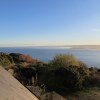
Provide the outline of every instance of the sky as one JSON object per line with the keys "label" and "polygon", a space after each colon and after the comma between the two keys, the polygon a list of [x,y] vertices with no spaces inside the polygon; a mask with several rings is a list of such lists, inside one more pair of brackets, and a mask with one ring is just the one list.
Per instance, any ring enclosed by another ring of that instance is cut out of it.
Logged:
{"label": "sky", "polygon": [[0,0],[0,46],[42,46],[61,45],[100,45],[100,0]]}

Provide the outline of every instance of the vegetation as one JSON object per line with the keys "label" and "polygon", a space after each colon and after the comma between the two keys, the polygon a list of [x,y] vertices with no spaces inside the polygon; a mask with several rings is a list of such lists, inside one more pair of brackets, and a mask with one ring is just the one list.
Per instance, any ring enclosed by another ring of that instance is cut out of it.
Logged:
{"label": "vegetation", "polygon": [[19,64],[20,63],[25,63],[23,62],[28,63],[34,63],[32,62],[37,63],[37,60],[32,58],[31,56],[18,53],[10,53],[9,56],[11,56],[14,61],[14,62]]}
{"label": "vegetation", "polygon": [[[48,63],[47,66],[38,66],[37,68],[38,82],[39,84],[37,85],[41,85],[43,84],[49,89],[51,89],[57,91],[69,91],[67,92],[78,91],[83,89],[87,89],[87,87],[91,88],[96,86],[99,87],[100,85],[100,77],[98,77],[100,73],[98,72],[98,70],[94,69],[94,71],[89,69],[86,64],[85,64],[82,62],[78,60],[72,55],[60,55],[62,54],[55,56],[53,60]],[[97,73],[98,73],[99,73],[98,75]]]}
{"label": "vegetation", "polygon": [[31,67],[27,68],[16,68],[15,70],[15,74],[14,75],[22,84],[26,86],[29,85],[33,85],[33,83],[34,83],[32,79],[34,76],[34,81],[36,81],[36,69]]}
{"label": "vegetation", "polygon": [[87,67],[85,66],[86,67],[82,66],[86,64],[84,64],[76,59],[76,58],[71,55],[57,55],[49,64],[48,70],[45,76],[46,76],[44,80],[45,80],[45,81],[44,85],[45,83],[47,87],[57,90],[75,91],[83,88],[83,84],[87,76],[88,77],[89,75],[89,71]]}
{"label": "vegetation", "polygon": [[[78,60],[72,55],[68,54],[69,55],[60,54],[55,56],[53,60],[48,63],[44,63],[37,60],[32,59],[31,57],[26,55],[13,53],[10,54],[0,53],[0,65],[4,66],[14,66],[9,68],[12,68],[14,71],[14,75],[20,82],[26,86],[27,85],[33,85],[33,83],[40,86],[45,86],[47,89],[55,91],[69,91],[67,92],[78,91],[84,89],[90,88],[93,87],[100,87],[100,69],[94,68],[93,67],[89,68],[88,69],[87,65],[82,62]],[[33,77],[35,82],[32,81]],[[7,70],[9,70],[8,68]]]}
{"label": "vegetation", "polygon": [[14,64],[12,57],[5,53],[2,53],[1,51],[0,56],[0,65],[4,67],[11,66]]}
{"label": "vegetation", "polygon": [[73,66],[77,67],[75,66],[80,67],[79,64],[78,60],[72,55],[68,54],[69,55],[60,54],[58,55],[56,55],[52,61],[51,60],[50,65],[53,67],[58,67],[56,68],[61,67],[67,67],[72,66],[75,67]]}

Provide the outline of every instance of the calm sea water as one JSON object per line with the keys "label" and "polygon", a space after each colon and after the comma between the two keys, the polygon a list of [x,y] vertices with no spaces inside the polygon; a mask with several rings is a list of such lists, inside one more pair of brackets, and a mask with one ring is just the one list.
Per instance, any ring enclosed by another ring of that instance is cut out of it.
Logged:
{"label": "calm sea water", "polygon": [[57,47],[52,48],[54,47],[15,47],[11,48],[10,46],[10,48],[6,47],[2,47],[1,49],[0,47],[0,52],[13,53],[20,53],[29,55],[36,59],[40,59],[39,60],[47,62],[53,59],[53,57],[57,54],[72,54],[78,59],[84,62],[89,66],[97,67],[100,68],[100,50],[84,50],[68,48],[61,47],[63,48]]}

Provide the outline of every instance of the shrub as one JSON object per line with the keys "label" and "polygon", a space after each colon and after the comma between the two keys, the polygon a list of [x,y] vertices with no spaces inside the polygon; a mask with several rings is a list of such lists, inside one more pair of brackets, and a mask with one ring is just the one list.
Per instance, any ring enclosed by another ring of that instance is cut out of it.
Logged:
{"label": "shrub", "polygon": [[8,67],[13,65],[14,63],[12,57],[5,53],[0,53],[0,65],[4,67]]}
{"label": "shrub", "polygon": [[36,69],[34,67],[24,68],[19,67],[13,70],[15,71],[14,75],[15,73],[14,77],[16,77],[22,84],[26,86],[27,85],[33,85],[32,79],[34,76],[34,82],[36,82]]}
{"label": "shrub", "polygon": [[58,55],[56,55],[52,61],[50,63],[51,66],[55,67],[59,68],[57,67],[62,67],[75,66],[79,67],[79,62],[73,55],[67,54],[69,55],[60,54]]}
{"label": "shrub", "polygon": [[49,68],[48,66],[49,70],[48,73],[46,75],[45,80],[44,78],[46,86],[53,89],[60,90],[58,89],[62,90],[66,90],[75,91],[81,89],[82,89],[83,85],[84,82],[86,78],[89,74],[89,71],[86,65],[83,63],[79,61],[72,55],[57,55],[49,64]]}

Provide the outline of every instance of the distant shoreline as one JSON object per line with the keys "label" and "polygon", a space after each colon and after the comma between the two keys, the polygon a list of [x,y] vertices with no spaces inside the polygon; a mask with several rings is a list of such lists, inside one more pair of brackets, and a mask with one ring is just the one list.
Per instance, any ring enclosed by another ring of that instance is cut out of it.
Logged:
{"label": "distant shoreline", "polygon": [[1,46],[0,48],[39,48],[52,49],[57,49],[55,48],[60,49],[73,49],[86,50],[100,50],[100,45],[63,45],[59,46],[55,45],[57,46]]}
{"label": "distant shoreline", "polygon": [[100,45],[76,45],[78,46],[73,45],[75,46],[70,46],[74,49],[81,49],[86,50],[84,49],[89,50],[100,50]]}

